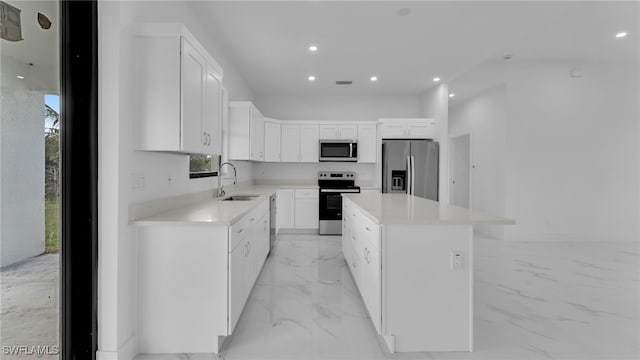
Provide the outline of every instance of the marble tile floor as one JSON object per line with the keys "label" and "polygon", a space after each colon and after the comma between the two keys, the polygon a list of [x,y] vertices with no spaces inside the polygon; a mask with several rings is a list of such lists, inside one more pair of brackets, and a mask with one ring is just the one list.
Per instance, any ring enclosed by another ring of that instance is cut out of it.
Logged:
{"label": "marble tile floor", "polygon": [[0,343],[0,359],[42,359],[49,360],[58,359],[58,355],[46,354],[9,354],[5,346],[23,345],[28,346],[49,346],[40,350],[54,352],[53,346],[59,346],[59,254],[45,254],[5,267],[0,270]]}
{"label": "marble tile floor", "polygon": [[[274,251],[265,264],[232,337],[228,338],[220,358],[229,359],[592,359],[640,359],[640,243],[572,242],[508,243],[476,235],[475,242],[474,320],[475,352],[419,353],[389,354],[378,339],[341,253],[340,238],[311,235],[284,235],[278,237]],[[183,354],[178,356],[140,355],[136,359],[199,359],[199,356]]]}

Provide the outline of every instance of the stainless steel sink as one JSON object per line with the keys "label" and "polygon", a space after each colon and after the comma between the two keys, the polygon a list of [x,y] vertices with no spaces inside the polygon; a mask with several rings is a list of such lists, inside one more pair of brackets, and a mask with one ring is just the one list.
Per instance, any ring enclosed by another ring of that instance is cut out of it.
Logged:
{"label": "stainless steel sink", "polygon": [[221,199],[221,201],[250,201],[260,196],[261,195],[232,195],[225,198]]}

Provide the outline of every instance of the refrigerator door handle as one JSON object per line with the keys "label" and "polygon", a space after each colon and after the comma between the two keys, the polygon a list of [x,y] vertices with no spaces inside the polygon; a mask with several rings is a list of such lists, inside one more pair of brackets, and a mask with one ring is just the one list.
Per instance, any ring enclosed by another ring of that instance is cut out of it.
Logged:
{"label": "refrigerator door handle", "polygon": [[411,156],[411,194],[414,195],[415,195],[415,160],[414,156]]}
{"label": "refrigerator door handle", "polygon": [[411,186],[412,188],[412,173],[411,160],[411,156],[408,156],[407,159],[407,177],[406,175],[407,181],[407,194],[409,195],[413,194],[410,192],[412,191]]}

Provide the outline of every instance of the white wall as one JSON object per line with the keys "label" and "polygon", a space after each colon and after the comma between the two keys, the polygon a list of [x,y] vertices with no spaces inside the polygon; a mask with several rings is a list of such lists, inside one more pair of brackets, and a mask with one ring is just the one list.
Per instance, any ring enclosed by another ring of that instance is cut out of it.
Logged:
{"label": "white wall", "polygon": [[321,163],[258,163],[254,164],[254,174],[256,181],[277,181],[281,183],[293,182],[306,183],[313,183],[317,182],[317,175],[318,171],[352,171],[356,173],[356,185],[373,186],[376,180],[375,175],[375,164],[367,164],[336,162],[323,162]]}
{"label": "white wall", "polygon": [[3,67],[3,79],[0,108],[0,207],[0,266],[5,266],[43,253],[45,249],[44,210],[44,97],[42,93],[31,91],[12,74],[6,74]]}
{"label": "white wall", "polygon": [[[183,155],[139,152],[133,151],[131,135],[136,94],[132,93],[131,78],[131,39],[127,29],[132,22],[182,22],[186,26],[220,64],[224,69],[223,85],[228,89],[230,100],[253,100],[253,95],[246,82],[235,69],[232,62],[225,54],[225,49],[207,29],[199,14],[193,11],[189,2],[128,2],[105,1],[99,3],[99,131],[100,141],[99,164],[100,183],[99,254],[99,310],[98,359],[131,359],[137,352],[136,332],[137,322],[137,274],[136,269],[137,249],[136,245],[137,229],[128,225],[128,210],[132,203],[210,189],[216,185],[215,178],[188,180],[188,157]],[[249,180],[252,176],[252,166],[248,163],[239,163],[239,180]],[[142,174],[145,179],[144,189],[132,190],[132,181],[134,174]]]}
{"label": "white wall", "polygon": [[[473,166],[471,178],[471,205],[473,209],[484,211],[492,214],[505,216],[505,167],[506,145],[506,89],[504,85],[499,85],[483,92],[474,97],[451,106],[449,113],[449,133],[451,137],[467,134],[471,134],[471,158]],[[486,226],[478,225],[475,229],[494,238],[504,239],[504,226]]]}
{"label": "white wall", "polygon": [[447,84],[441,84],[423,93],[420,98],[421,108],[421,116],[427,118],[432,118],[436,119],[436,139],[439,143],[439,177],[438,198],[439,202],[449,203],[449,185],[448,174],[449,164],[448,109],[449,93]]}
{"label": "white wall", "polygon": [[[453,107],[454,121],[473,123],[475,114],[482,114],[483,119],[501,111],[506,112],[506,148],[504,152],[505,182],[505,215],[516,220],[516,225],[504,227],[505,240],[541,241],[548,240],[640,241],[640,142],[639,119],[640,77],[638,63],[607,63],[584,61],[578,63],[582,77],[571,77],[569,72],[577,67],[575,61],[514,61],[498,75],[506,85],[506,97],[489,92]],[[492,148],[492,144],[482,144],[479,136],[474,138],[474,150]],[[477,191],[492,191],[487,188]]]}
{"label": "white wall", "polygon": [[419,97],[410,95],[402,96],[352,96],[348,95],[332,96],[286,95],[278,95],[256,94],[254,102],[264,116],[282,120],[351,120],[355,121],[366,120],[372,121],[387,117],[419,117],[421,111]]}

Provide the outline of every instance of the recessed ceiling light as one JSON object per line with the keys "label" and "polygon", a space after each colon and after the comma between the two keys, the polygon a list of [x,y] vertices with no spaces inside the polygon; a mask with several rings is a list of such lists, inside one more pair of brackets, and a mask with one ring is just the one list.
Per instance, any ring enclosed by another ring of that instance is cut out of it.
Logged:
{"label": "recessed ceiling light", "polygon": [[316,52],[318,49],[319,48],[315,45],[310,45],[308,49],[309,49],[310,52]]}
{"label": "recessed ceiling light", "polygon": [[17,78],[20,79],[24,79],[24,76],[20,75],[17,75]]}
{"label": "recessed ceiling light", "polygon": [[406,16],[410,14],[411,14],[412,10],[409,8],[403,8],[401,9],[400,9],[396,12],[397,16]]}
{"label": "recessed ceiling light", "polygon": [[455,94],[454,93],[450,93],[449,96],[451,98],[455,97]]}
{"label": "recessed ceiling light", "polygon": [[620,32],[616,34],[615,37],[618,38],[623,38],[627,36],[627,33],[625,32]]}
{"label": "recessed ceiling light", "polygon": [[376,82],[378,80],[377,76],[373,76],[370,78],[371,82]]}
{"label": "recessed ceiling light", "polygon": [[311,81],[315,81],[315,79],[316,79],[314,75],[310,75],[309,77],[308,75],[308,80]]}
{"label": "recessed ceiling light", "polygon": [[435,82],[439,82],[440,80],[440,78],[438,77],[434,77],[433,80]]}

